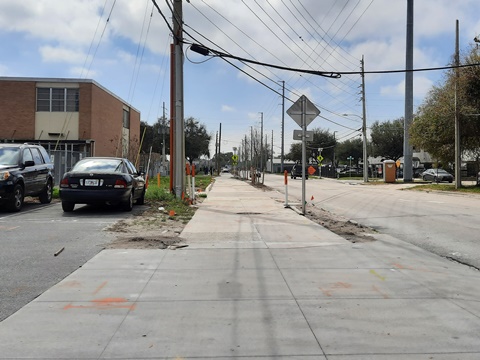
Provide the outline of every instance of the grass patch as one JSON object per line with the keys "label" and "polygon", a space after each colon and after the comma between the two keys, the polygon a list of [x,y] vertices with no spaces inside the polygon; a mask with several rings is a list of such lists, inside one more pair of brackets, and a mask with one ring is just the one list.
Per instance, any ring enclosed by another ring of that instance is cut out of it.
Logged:
{"label": "grass patch", "polygon": [[[169,189],[170,183],[169,177],[164,176],[160,180],[160,187],[157,180],[158,179],[150,179],[147,192],[145,196],[146,203],[154,203],[156,208],[157,207],[163,206],[167,212],[169,220],[177,220],[186,223],[192,218],[196,209],[189,205],[188,201],[177,199],[175,195],[171,193]],[[195,177],[195,185],[198,190],[205,190],[207,186],[211,183],[212,177],[208,175],[199,175]],[[202,196],[200,197],[206,197],[206,193]],[[172,211],[175,215],[171,216]]]}
{"label": "grass patch", "polygon": [[454,185],[440,184],[427,184],[423,185],[420,185],[408,188],[407,190],[426,191],[442,191],[462,193],[469,193],[480,194],[480,187],[476,186],[463,186],[457,189],[456,189]]}

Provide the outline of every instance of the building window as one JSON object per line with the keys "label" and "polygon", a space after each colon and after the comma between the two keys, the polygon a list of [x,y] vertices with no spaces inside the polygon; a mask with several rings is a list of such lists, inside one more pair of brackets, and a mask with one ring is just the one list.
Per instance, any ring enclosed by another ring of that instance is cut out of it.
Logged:
{"label": "building window", "polygon": [[48,88],[37,88],[37,111],[45,111],[49,112],[50,110],[50,89]]}
{"label": "building window", "polygon": [[129,111],[124,109],[123,112],[123,127],[127,129],[131,128],[130,127],[130,122]]}
{"label": "building window", "polygon": [[69,112],[78,112],[79,110],[79,89],[75,88],[74,89],[68,88],[66,90],[66,111]]}
{"label": "building window", "polygon": [[51,91],[51,111],[54,112],[63,112],[65,108],[65,89],[59,88],[52,88]]}
{"label": "building window", "polygon": [[37,88],[37,111],[42,112],[79,112],[79,88]]}

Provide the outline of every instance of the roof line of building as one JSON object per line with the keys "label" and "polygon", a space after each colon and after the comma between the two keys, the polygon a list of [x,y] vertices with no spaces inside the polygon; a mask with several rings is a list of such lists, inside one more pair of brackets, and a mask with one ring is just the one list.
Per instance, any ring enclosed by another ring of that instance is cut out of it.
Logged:
{"label": "roof line of building", "polygon": [[140,111],[127,102],[117,95],[94,80],[92,79],[65,78],[48,78],[26,77],[8,77],[0,76],[0,81],[21,81],[28,82],[26,81],[33,82],[45,82],[56,83],[54,82],[63,83],[91,83],[106,92],[134,110],[140,114]]}

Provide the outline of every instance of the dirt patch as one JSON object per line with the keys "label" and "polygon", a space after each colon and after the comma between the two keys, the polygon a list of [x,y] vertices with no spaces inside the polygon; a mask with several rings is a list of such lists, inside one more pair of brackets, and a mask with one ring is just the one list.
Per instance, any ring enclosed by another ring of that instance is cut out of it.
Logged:
{"label": "dirt patch", "polygon": [[[107,231],[117,233],[118,235],[117,239],[106,245],[107,249],[129,248],[132,249],[163,249],[167,248],[174,249],[186,246],[179,236],[186,225],[193,215],[196,206],[193,204],[191,214],[184,216],[173,215],[165,208],[161,202],[147,202],[148,209],[130,218],[118,222],[105,229]],[[200,203],[203,198],[199,198]]]}
{"label": "dirt patch", "polygon": [[362,225],[356,222],[331,213],[321,208],[319,208],[311,204],[306,204],[306,217],[319,224],[338,235],[353,243],[361,242],[362,243],[374,241],[376,240],[370,234],[377,232],[373,229]]}

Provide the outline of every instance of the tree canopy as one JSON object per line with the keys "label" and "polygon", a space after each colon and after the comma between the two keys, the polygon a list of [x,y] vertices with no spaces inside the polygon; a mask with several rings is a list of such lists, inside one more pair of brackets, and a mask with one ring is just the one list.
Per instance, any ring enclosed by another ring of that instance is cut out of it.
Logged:
{"label": "tree canopy", "polygon": [[[333,158],[334,150],[336,143],[334,134],[330,133],[329,130],[324,130],[316,127],[313,131],[313,141],[307,143],[307,163],[309,158],[316,159],[320,152],[324,159],[323,162],[333,162]],[[285,157],[290,160],[295,161],[301,161],[302,157],[302,146],[301,141],[297,143],[293,143],[290,148],[290,151]]]}
{"label": "tree canopy", "polygon": [[398,119],[381,123],[377,121],[372,124],[371,129],[371,155],[381,157],[395,161],[403,156],[404,130],[404,118]]}
{"label": "tree canopy", "polygon": [[355,136],[355,138],[343,141],[344,142],[339,143],[336,149],[336,162],[339,163],[347,164],[350,162],[346,159],[351,156],[354,158],[354,163],[357,167],[359,162],[363,157],[363,142],[361,138]]}
{"label": "tree canopy", "polygon": [[210,157],[209,145],[210,143],[211,137],[208,133],[205,125],[200,123],[192,117],[190,117],[185,120],[185,155],[187,159],[191,162],[203,156]]}
{"label": "tree canopy", "polygon": [[[185,118],[185,157],[191,162],[203,156],[210,157],[209,147],[211,136],[207,131],[205,125],[200,123],[194,117]],[[155,124],[150,125],[145,122],[141,121],[141,133],[143,137],[141,150],[145,153],[149,152],[151,147],[153,153],[162,153],[163,140],[165,140],[165,150],[166,154],[170,154],[170,144],[169,133],[170,135],[169,123],[166,119],[160,118]]]}
{"label": "tree canopy", "polygon": [[[433,87],[420,107],[410,129],[410,141],[416,147],[421,148],[430,153],[432,157],[443,163],[453,163],[455,151],[455,97],[459,116],[461,150],[472,154],[478,158],[480,146],[480,102],[480,69],[477,65],[448,71],[445,75],[443,82]],[[480,54],[476,46],[472,46],[461,60],[461,64],[478,64],[480,60]],[[456,87],[456,71],[458,71],[458,81]]]}

